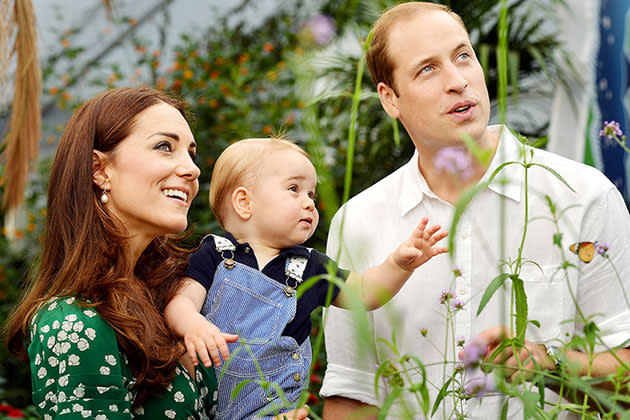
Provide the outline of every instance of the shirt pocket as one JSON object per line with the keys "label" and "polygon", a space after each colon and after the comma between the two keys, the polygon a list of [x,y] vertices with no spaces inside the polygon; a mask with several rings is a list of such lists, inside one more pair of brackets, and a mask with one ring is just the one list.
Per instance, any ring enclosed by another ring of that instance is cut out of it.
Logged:
{"label": "shirt pocket", "polygon": [[571,298],[565,295],[566,288],[564,277],[558,273],[558,266],[543,266],[525,265],[522,270],[520,276],[523,282],[528,305],[528,320],[534,320],[540,323],[540,327],[530,323],[527,329],[527,339],[537,343],[547,343],[562,338],[563,327],[563,321],[567,321],[567,315],[564,310],[566,298]]}
{"label": "shirt pocket", "polygon": [[222,331],[239,335],[239,341],[230,345],[246,344],[253,345],[260,345],[268,343],[271,339],[280,335],[284,326],[281,321],[282,308],[281,304],[260,293],[232,280],[224,278],[218,288],[213,298],[209,297],[212,301],[205,304],[204,309],[210,306],[203,314]]}

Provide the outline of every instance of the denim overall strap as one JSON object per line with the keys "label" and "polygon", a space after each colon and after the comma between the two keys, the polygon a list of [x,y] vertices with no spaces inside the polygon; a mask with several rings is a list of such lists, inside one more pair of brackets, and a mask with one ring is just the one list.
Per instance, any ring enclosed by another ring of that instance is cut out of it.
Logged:
{"label": "denim overall strap", "polygon": [[[281,336],[285,326],[295,317],[296,303],[295,295],[287,295],[283,284],[246,265],[233,262],[233,243],[215,235],[216,250],[223,256],[224,262],[218,266],[214,274],[214,279],[202,309],[202,314],[222,331],[239,335],[239,341],[228,344],[231,357],[216,371],[219,387],[218,409],[217,420],[231,420],[267,417],[256,415],[278,399],[271,386],[266,391],[260,384],[273,383],[280,385],[291,407],[296,404],[308,375],[311,358],[310,343],[308,339],[300,347],[293,338]],[[286,270],[298,275],[300,282],[303,269],[287,262]],[[237,396],[233,399],[232,394],[244,381],[251,381],[239,387]]]}

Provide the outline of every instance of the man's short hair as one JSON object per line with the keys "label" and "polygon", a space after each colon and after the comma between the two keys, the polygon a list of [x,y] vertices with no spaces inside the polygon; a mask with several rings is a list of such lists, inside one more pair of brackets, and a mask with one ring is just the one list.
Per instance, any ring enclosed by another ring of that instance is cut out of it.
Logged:
{"label": "man's short hair", "polygon": [[391,30],[395,24],[412,17],[421,12],[440,11],[448,13],[466,29],[463,20],[447,6],[440,4],[425,2],[409,2],[400,4],[391,8],[384,12],[374,24],[370,32],[372,37],[372,41],[366,55],[367,64],[372,80],[377,85],[382,82],[393,89],[396,94],[398,94],[393,80],[394,64],[389,54],[389,48],[388,43]]}
{"label": "man's short hair", "polygon": [[215,163],[211,178],[209,197],[210,206],[221,227],[227,230],[225,225],[226,217],[229,213],[232,194],[236,188],[243,186],[247,188],[253,187],[258,180],[265,163],[273,152],[285,150],[294,150],[310,159],[308,155],[301,147],[289,140],[275,137],[273,138],[253,138],[237,141],[223,151]]}

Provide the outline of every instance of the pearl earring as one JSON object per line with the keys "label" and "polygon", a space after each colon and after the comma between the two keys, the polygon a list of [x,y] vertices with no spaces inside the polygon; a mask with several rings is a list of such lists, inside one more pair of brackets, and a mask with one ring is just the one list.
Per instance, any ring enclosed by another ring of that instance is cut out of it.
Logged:
{"label": "pearl earring", "polygon": [[106,204],[109,200],[109,198],[107,194],[106,183],[108,181],[104,181],[102,185],[101,184],[102,194],[100,198],[101,203]]}

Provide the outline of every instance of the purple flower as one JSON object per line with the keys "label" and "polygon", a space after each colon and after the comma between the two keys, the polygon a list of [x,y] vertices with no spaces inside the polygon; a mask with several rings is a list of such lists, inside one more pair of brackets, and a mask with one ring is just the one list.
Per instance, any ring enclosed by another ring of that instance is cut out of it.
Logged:
{"label": "purple flower", "polygon": [[464,150],[454,147],[445,147],[438,151],[434,159],[434,164],[437,169],[440,169],[454,175],[461,177],[461,179],[465,180],[471,177],[473,172],[471,158]]}
{"label": "purple flower", "polygon": [[441,292],[439,300],[439,303],[445,305],[452,299],[456,298],[455,294],[451,291],[446,289]]}
{"label": "purple flower", "polygon": [[467,368],[478,365],[481,361],[483,357],[487,354],[487,343],[477,338],[475,338],[467,344],[464,348],[462,353],[460,353],[460,358],[466,367]]}
{"label": "purple flower", "polygon": [[452,309],[453,311],[457,311],[463,309],[464,306],[464,302],[462,300],[458,299],[454,299],[451,304],[452,305]]}
{"label": "purple flower", "polygon": [[469,396],[474,396],[480,398],[482,398],[489,393],[496,391],[496,384],[495,380],[494,375],[490,374],[481,374],[483,375],[470,378],[464,385],[464,393]]}
{"label": "purple flower", "polygon": [[309,34],[315,44],[321,46],[328,44],[332,40],[335,35],[335,23],[332,17],[325,15],[317,15],[310,18],[304,25],[302,32]]}
{"label": "purple flower", "polygon": [[455,277],[461,277],[463,274],[461,269],[457,264],[453,269],[453,273]]}
{"label": "purple flower", "polygon": [[465,338],[462,336],[460,336],[456,338],[456,342],[457,346],[462,347],[463,347],[465,342]]}
{"label": "purple flower", "polygon": [[594,246],[597,253],[601,255],[605,255],[608,250],[610,246],[610,244],[608,243],[603,243],[595,242]]}
{"label": "purple flower", "polygon": [[599,135],[601,136],[605,136],[609,139],[613,139],[615,137],[622,137],[623,133],[620,127],[620,123],[613,121],[604,121],[604,127],[600,130]]}

